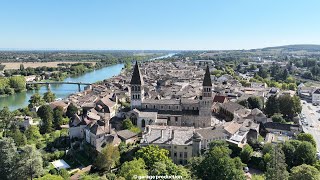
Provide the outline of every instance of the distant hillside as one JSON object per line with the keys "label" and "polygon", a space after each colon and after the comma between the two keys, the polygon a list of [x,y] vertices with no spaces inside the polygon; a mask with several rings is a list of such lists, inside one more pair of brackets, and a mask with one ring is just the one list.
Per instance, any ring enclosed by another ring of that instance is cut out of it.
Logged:
{"label": "distant hillside", "polygon": [[278,50],[283,51],[310,51],[308,52],[320,51],[320,45],[306,44],[298,44],[296,45],[286,45],[284,46],[270,47],[263,48],[260,50],[265,51],[270,51],[275,50],[280,51]]}

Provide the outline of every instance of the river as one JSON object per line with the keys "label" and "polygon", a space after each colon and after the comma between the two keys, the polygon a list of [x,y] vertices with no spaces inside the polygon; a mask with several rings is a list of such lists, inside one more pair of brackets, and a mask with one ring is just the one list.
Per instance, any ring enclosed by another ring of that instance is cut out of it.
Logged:
{"label": "river", "polygon": [[[125,64],[116,64],[92,71],[86,73],[78,76],[69,77],[64,80],[64,82],[78,82],[93,83],[107,79],[120,74],[121,71]],[[42,95],[49,90],[46,86],[42,86],[38,91],[34,90],[31,90],[11,95],[10,96],[0,97],[0,109],[6,106],[11,110],[15,110],[21,108],[27,107],[29,103],[28,102],[31,96],[37,92]],[[66,84],[59,85],[51,85],[51,90],[56,96],[56,98],[64,98],[74,93],[78,92],[78,85]],[[173,56],[176,53],[170,53],[170,54],[163,56],[155,58],[149,60],[154,60]],[[82,91],[85,86],[81,86]]]}

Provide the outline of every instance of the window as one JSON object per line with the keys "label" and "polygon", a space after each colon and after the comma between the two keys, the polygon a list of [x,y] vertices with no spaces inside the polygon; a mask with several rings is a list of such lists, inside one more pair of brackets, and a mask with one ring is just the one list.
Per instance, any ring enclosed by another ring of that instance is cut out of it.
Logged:
{"label": "window", "polygon": [[178,117],[175,117],[175,121],[177,122],[178,121]]}
{"label": "window", "polygon": [[184,149],[187,149],[187,147],[184,147]]}
{"label": "window", "polygon": [[177,152],[174,152],[174,157],[177,157]]}
{"label": "window", "polygon": [[178,146],[174,146],[174,149],[178,148],[176,147]]}
{"label": "window", "polygon": [[142,119],[142,123],[141,127],[143,127],[144,129],[145,125],[145,121],[146,120]]}
{"label": "window", "polygon": [[183,153],[181,151],[179,154],[180,159],[181,158],[183,157]]}
{"label": "window", "polygon": [[184,152],[184,158],[187,158],[187,152]]}

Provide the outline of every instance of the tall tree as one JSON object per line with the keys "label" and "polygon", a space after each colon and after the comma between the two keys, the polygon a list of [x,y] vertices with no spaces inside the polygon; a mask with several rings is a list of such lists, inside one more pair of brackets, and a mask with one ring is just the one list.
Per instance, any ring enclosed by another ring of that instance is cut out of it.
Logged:
{"label": "tall tree", "polygon": [[300,145],[296,148],[296,150],[294,154],[295,158],[294,165],[308,164],[310,165],[316,162],[316,149],[311,143],[306,141],[302,141]]}
{"label": "tall tree", "polygon": [[27,145],[22,149],[22,153],[20,154],[19,163],[19,168],[18,170],[21,177],[19,177],[24,179],[24,178],[28,177],[31,179],[35,178],[33,177],[38,177],[43,174],[43,163],[41,153],[32,145]]}
{"label": "tall tree", "polygon": [[274,114],[277,113],[279,113],[279,102],[276,96],[275,95],[271,95],[268,99],[266,103],[265,112],[267,116],[268,114],[268,117],[270,117]]}
{"label": "tall tree", "polygon": [[287,164],[289,168],[293,167],[294,161],[295,156],[294,158],[295,146],[291,143],[289,142],[291,141],[287,141],[283,144],[282,148],[283,152],[284,152],[286,164]]}
{"label": "tall tree", "polygon": [[292,168],[291,171],[290,175],[289,180],[319,180],[320,178],[320,172],[314,167],[309,165],[303,164],[299,166],[297,166]]}
{"label": "tall tree", "polygon": [[71,104],[70,104],[67,109],[67,110],[66,114],[69,119],[73,118],[73,117],[76,113],[77,115],[78,109],[75,105]]}
{"label": "tall tree", "polygon": [[5,137],[7,133],[9,126],[10,128],[11,123],[14,119],[14,117],[12,113],[10,111],[8,107],[4,107],[0,112],[0,123],[2,124],[0,124],[3,131],[3,136]]}
{"label": "tall tree", "polygon": [[191,163],[191,170],[198,178],[206,180],[213,179],[225,180],[234,179],[236,180],[245,179],[244,174],[242,170],[239,166],[236,165],[235,160],[230,157],[230,149],[224,146],[215,146],[209,150],[210,151],[206,153],[203,158],[194,158],[197,160],[192,160]]}
{"label": "tall tree", "polygon": [[35,107],[42,106],[40,105],[44,104],[44,102],[40,94],[39,93],[35,93],[37,94],[32,95],[29,101],[29,105],[28,106],[30,109]]}
{"label": "tall tree", "polygon": [[316,142],[314,138],[311,134],[307,133],[300,133],[299,135],[298,133],[297,139],[300,141],[305,141],[310,142],[315,148],[316,146]]}
{"label": "tall tree", "polygon": [[252,97],[249,97],[247,101],[248,101],[249,107],[251,109],[257,108],[261,110],[263,107],[263,103],[261,99],[261,98],[254,96],[250,96]]}
{"label": "tall tree", "polygon": [[50,106],[48,105],[43,105],[38,109],[37,113],[39,117],[40,117],[42,121],[41,125],[40,130],[42,134],[50,132],[52,132],[53,128],[52,129],[53,121],[53,112]]}
{"label": "tall tree", "polygon": [[55,94],[50,91],[49,91],[45,93],[44,92],[43,99],[44,101],[48,103],[53,102],[56,98]]}
{"label": "tall tree", "polygon": [[277,146],[275,146],[272,150],[270,154],[271,156],[271,160],[267,165],[267,170],[265,174],[266,175],[266,179],[271,180],[280,180],[278,179],[284,180],[288,179],[289,174],[287,170],[286,169],[285,157],[283,152],[281,148]]}
{"label": "tall tree", "polygon": [[12,139],[10,138],[3,138],[1,139],[0,140],[0,179],[6,180],[15,179],[16,179],[15,172],[16,174],[16,162],[17,150],[15,145]]}
{"label": "tall tree", "polygon": [[119,176],[123,177],[128,180],[132,180],[136,179],[137,176],[144,176],[148,175],[148,171],[144,168],[146,168],[145,161],[144,163],[143,159],[134,159],[134,160],[123,163],[118,174]]}
{"label": "tall tree", "polygon": [[95,165],[98,169],[98,170],[102,171],[106,171],[108,172],[119,163],[120,157],[120,153],[118,149],[118,147],[115,147],[111,144],[107,144],[98,155],[96,160]]}
{"label": "tall tree", "polygon": [[146,167],[151,167],[156,162],[164,162],[168,160],[169,160],[168,154],[169,156],[169,151],[164,149],[160,149],[158,146],[150,145],[145,147],[144,147],[137,151],[135,155],[137,159],[138,158],[142,158],[146,164],[148,166]]}
{"label": "tall tree", "polygon": [[253,150],[251,146],[247,144],[247,145],[244,146],[240,154],[240,155],[242,162],[247,163],[249,162],[253,153]]}
{"label": "tall tree", "polygon": [[39,139],[40,137],[41,139],[41,135],[38,127],[36,126],[29,126],[27,130],[24,132],[28,140],[34,141]]}
{"label": "tall tree", "polygon": [[62,126],[63,120],[63,113],[64,115],[63,108],[59,106],[57,107],[53,110],[53,111],[54,126],[57,128],[60,128],[61,124]]}

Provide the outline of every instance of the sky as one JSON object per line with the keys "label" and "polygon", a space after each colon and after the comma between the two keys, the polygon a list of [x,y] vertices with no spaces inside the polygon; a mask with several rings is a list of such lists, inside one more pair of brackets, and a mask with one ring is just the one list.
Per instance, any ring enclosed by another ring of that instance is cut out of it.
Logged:
{"label": "sky", "polygon": [[0,0],[0,49],[46,49],[119,50],[212,50],[239,49],[249,49],[292,44],[320,44],[320,0],[314,0],[192,0],[88,0]]}

